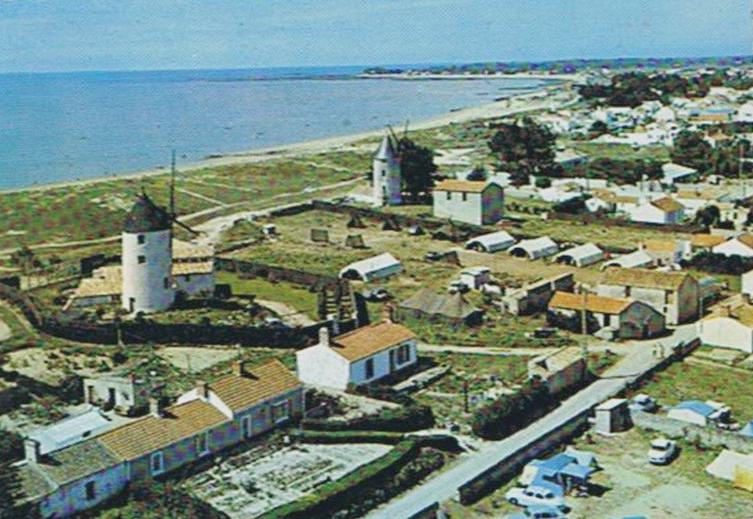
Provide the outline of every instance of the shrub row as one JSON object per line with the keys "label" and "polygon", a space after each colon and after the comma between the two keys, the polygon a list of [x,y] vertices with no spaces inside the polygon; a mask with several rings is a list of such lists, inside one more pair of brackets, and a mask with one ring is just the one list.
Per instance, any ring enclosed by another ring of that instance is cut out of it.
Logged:
{"label": "shrub row", "polygon": [[409,432],[428,428],[434,426],[434,417],[431,407],[424,405],[411,404],[403,407],[384,409],[378,413],[355,418],[345,421],[335,421],[319,419],[305,419],[301,422],[305,428],[314,430],[335,431],[378,431]]}
{"label": "shrub row", "polygon": [[397,444],[403,439],[403,434],[396,432],[370,431],[350,431],[304,430],[291,433],[291,437],[306,443],[331,444],[346,443],[372,443]]}
{"label": "shrub row", "polygon": [[740,275],[752,269],[753,269],[753,258],[744,258],[737,255],[729,256],[705,251],[698,254],[691,259],[682,262],[682,266],[696,269],[708,273],[717,274]]}
{"label": "shrub row", "polygon": [[260,516],[261,519],[328,519],[332,517],[332,511],[347,507],[349,502],[363,490],[378,486],[380,481],[388,480],[397,474],[403,466],[417,457],[420,452],[416,440],[404,440],[399,443],[386,455],[355,470],[339,480],[322,485],[315,493],[274,509]]}

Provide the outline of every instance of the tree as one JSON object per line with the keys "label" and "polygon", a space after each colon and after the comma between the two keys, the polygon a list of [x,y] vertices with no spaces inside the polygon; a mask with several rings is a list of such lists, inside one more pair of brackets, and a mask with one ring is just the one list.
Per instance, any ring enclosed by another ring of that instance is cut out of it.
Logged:
{"label": "tree", "polygon": [[476,165],[473,169],[467,176],[466,179],[472,181],[484,181],[488,179],[488,174],[485,168],[481,165]]}
{"label": "tree", "polygon": [[610,133],[607,125],[605,122],[596,120],[589,129],[589,138],[593,139],[605,134]]}
{"label": "tree", "polygon": [[710,144],[705,140],[702,132],[697,132],[681,131],[674,140],[674,146],[671,153],[671,157],[674,162],[689,167],[693,168],[703,173],[713,170],[712,159],[712,149]]}
{"label": "tree", "polygon": [[540,176],[535,179],[535,185],[537,188],[544,189],[551,187],[552,183],[551,178],[547,177]]}
{"label": "tree", "polygon": [[418,145],[406,136],[399,140],[398,151],[400,158],[401,175],[403,184],[403,189],[409,193],[415,200],[420,193],[427,192],[433,185],[433,180],[432,175],[437,171],[437,167],[434,161],[434,152],[429,148]]}
{"label": "tree", "polygon": [[32,517],[24,514],[19,515],[19,511],[15,509],[16,502],[19,497],[19,486],[17,468],[13,466],[14,461],[23,458],[23,442],[19,434],[0,429],[0,519],[11,519],[17,517]]}
{"label": "tree", "polygon": [[721,216],[719,208],[715,205],[711,205],[698,210],[696,213],[695,222],[706,227],[709,227],[719,223]]}
{"label": "tree", "polygon": [[527,183],[530,175],[543,175],[547,176],[554,170],[555,143],[556,137],[547,127],[539,125],[529,118],[524,118],[522,123],[501,123],[491,127],[495,131],[488,144],[491,151],[496,154],[501,169],[511,173],[511,183],[518,185]]}

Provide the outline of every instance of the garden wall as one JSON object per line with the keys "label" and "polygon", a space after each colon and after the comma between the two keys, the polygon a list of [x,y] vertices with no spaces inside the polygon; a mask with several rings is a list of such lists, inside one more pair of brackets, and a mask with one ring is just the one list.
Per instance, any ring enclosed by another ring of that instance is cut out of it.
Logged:
{"label": "garden wall", "polygon": [[633,411],[631,415],[635,425],[644,429],[656,431],[674,438],[683,438],[690,442],[698,441],[703,445],[715,447],[722,447],[745,453],[753,453],[753,438],[745,437],[736,432],[720,430],[712,427],[705,427],[670,418],[666,416],[638,411]]}

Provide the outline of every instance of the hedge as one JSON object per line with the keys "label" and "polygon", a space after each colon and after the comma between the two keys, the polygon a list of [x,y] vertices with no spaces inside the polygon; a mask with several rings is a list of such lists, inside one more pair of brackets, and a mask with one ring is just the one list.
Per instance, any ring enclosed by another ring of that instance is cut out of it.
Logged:
{"label": "hedge", "polygon": [[403,434],[398,432],[368,431],[339,431],[313,430],[306,430],[292,433],[291,437],[307,443],[333,444],[344,443],[372,443],[397,444],[403,439]]}
{"label": "hedge", "polygon": [[369,430],[376,431],[411,432],[432,427],[434,423],[433,411],[430,406],[412,404],[398,408],[387,408],[375,414],[360,417],[345,421],[336,421],[320,419],[303,419],[302,424],[305,428],[314,430],[337,431]]}
{"label": "hedge", "polygon": [[354,499],[360,491],[372,487],[377,486],[379,481],[391,478],[407,463],[415,459],[420,451],[416,440],[403,440],[384,456],[355,470],[344,477],[336,481],[324,484],[314,494],[303,497],[295,501],[276,508],[260,516],[261,519],[329,519],[332,515],[332,511],[347,506],[348,502]]}
{"label": "hedge", "polygon": [[516,393],[508,395],[504,394],[494,401],[477,409],[474,413],[472,423],[472,431],[481,438],[492,440],[500,440],[525,427],[548,412],[557,405],[557,401],[550,396],[547,384],[537,378],[532,378],[525,382],[522,388]]}

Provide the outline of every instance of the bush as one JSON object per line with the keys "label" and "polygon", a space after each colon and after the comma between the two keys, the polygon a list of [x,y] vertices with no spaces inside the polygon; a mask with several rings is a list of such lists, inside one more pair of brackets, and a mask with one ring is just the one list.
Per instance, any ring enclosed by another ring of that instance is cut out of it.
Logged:
{"label": "bush", "polygon": [[350,431],[356,430],[363,431],[378,431],[409,432],[429,428],[434,425],[434,417],[431,407],[424,405],[410,404],[410,405],[398,408],[387,408],[375,414],[363,416],[346,421],[332,421],[317,419],[304,419],[302,423],[305,428],[316,430],[335,431],[345,430]]}
{"label": "bush", "polygon": [[484,439],[497,440],[504,438],[528,425],[551,410],[556,402],[551,398],[547,385],[538,378],[532,378],[525,382],[522,388],[517,393],[509,395],[503,395],[493,402],[477,409],[473,415],[472,424],[472,429],[475,434]]}
{"label": "bush", "polygon": [[0,459],[4,462],[9,462],[19,460],[24,457],[24,447],[22,437],[17,433],[0,428]]}
{"label": "bush", "polygon": [[727,256],[710,252],[701,252],[689,260],[681,262],[682,266],[696,269],[705,272],[715,274],[719,274],[740,275],[752,269],[753,269],[753,258],[744,258],[737,255]]}
{"label": "bush", "polygon": [[290,436],[306,443],[330,444],[345,443],[372,443],[397,444],[403,439],[403,434],[396,432],[372,431],[349,431],[305,430],[298,432],[293,432]]}

